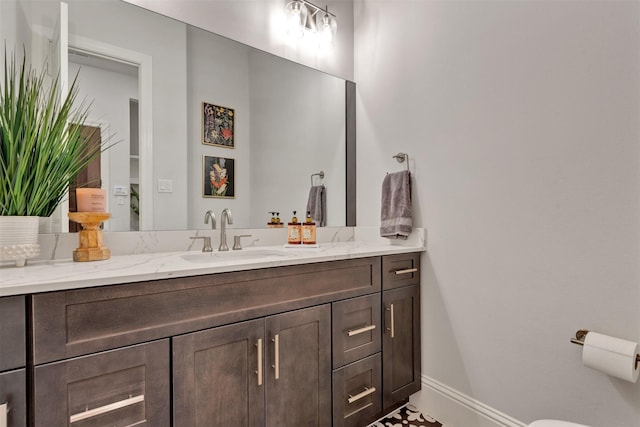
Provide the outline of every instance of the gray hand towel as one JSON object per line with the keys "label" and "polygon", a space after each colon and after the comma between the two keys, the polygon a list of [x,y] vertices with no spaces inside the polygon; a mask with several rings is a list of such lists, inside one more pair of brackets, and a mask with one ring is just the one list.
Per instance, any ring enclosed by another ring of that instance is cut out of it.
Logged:
{"label": "gray hand towel", "polygon": [[411,196],[410,171],[403,171],[401,172],[387,174],[383,180],[382,189],[381,220],[380,233],[381,237],[401,239],[407,239],[412,230],[412,213]]}
{"label": "gray hand towel", "polygon": [[322,227],[326,226],[326,190],[324,184],[319,186],[312,186],[310,190],[306,211],[310,212],[311,216],[315,222],[317,227]]}

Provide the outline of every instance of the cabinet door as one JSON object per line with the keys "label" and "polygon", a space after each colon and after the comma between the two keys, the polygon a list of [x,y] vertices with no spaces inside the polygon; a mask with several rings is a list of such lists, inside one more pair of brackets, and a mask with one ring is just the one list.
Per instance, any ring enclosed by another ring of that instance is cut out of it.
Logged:
{"label": "cabinet door", "polygon": [[261,319],[175,337],[173,342],[174,420],[174,427],[186,426],[193,427],[264,426],[263,346],[264,320]]}
{"label": "cabinet door", "polygon": [[276,427],[297,426],[331,426],[332,413],[331,408],[331,332],[330,305],[324,305],[292,312],[266,318],[266,326],[268,343],[266,355],[268,370],[266,385],[266,425]]}
{"label": "cabinet door", "polygon": [[10,370],[24,367],[26,365],[25,360],[26,324],[25,309],[25,301],[24,296],[13,296],[0,298],[0,371]]}
{"label": "cabinet door", "polygon": [[384,320],[385,324],[383,340],[383,405],[385,410],[405,400],[413,393],[421,389],[420,331],[420,317],[419,286],[409,286],[383,292]]}
{"label": "cabinet door", "polygon": [[26,427],[26,376],[25,369],[19,370],[11,371],[0,374],[0,426],[15,427]]}
{"label": "cabinet door", "polygon": [[131,426],[170,427],[170,365],[169,340],[163,340],[150,343],[133,346],[35,367],[34,374],[34,427],[67,426],[118,427]]}

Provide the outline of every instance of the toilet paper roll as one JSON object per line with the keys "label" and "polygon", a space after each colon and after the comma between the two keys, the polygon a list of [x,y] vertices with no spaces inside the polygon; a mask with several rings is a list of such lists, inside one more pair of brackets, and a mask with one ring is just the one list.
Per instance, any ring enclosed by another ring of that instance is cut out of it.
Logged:
{"label": "toilet paper roll", "polygon": [[636,355],[640,353],[640,345],[637,343],[609,336],[594,332],[588,332],[584,340],[583,353],[583,365],[601,371],[609,375],[634,383],[638,380],[640,369],[636,369]]}

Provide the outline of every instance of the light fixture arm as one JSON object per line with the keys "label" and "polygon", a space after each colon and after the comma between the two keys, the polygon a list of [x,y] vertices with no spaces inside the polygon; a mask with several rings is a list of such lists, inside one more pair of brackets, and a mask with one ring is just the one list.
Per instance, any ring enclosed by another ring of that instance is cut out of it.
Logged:
{"label": "light fixture arm", "polygon": [[336,15],[331,12],[328,11],[328,6],[324,6],[326,7],[324,9],[306,0],[299,0],[309,8],[312,9],[311,13],[311,17],[313,17],[320,11],[324,12],[329,15],[333,17],[335,20],[336,16]]}

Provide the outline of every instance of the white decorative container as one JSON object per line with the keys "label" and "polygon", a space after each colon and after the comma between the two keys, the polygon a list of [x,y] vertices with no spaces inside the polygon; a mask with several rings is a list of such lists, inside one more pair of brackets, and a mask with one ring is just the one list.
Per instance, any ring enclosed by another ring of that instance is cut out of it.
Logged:
{"label": "white decorative container", "polygon": [[39,217],[39,227],[38,234],[49,234],[53,232],[53,220],[51,216],[47,217]]}
{"label": "white decorative container", "polygon": [[38,242],[39,216],[0,216],[0,261],[15,260],[15,264],[18,268],[25,266],[27,258],[37,257],[41,251]]}

